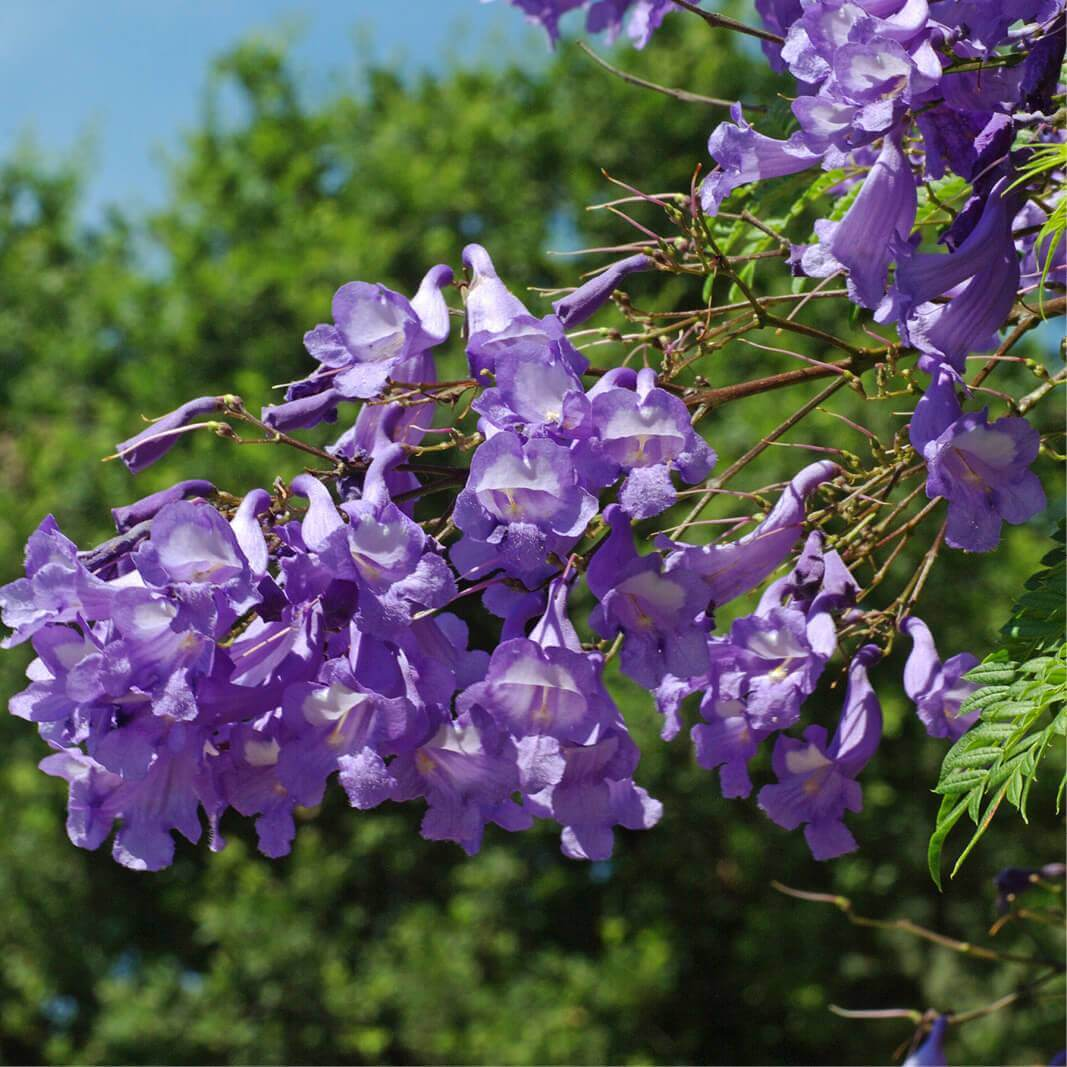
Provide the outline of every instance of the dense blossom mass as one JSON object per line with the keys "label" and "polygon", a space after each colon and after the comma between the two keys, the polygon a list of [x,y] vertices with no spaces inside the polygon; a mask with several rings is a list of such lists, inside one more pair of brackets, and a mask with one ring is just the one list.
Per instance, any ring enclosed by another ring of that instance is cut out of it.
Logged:
{"label": "dense blossom mass", "polygon": [[[827,860],[857,847],[844,818],[863,806],[859,777],[882,741],[882,711],[869,677],[884,649],[857,639],[869,604],[835,539],[809,521],[827,487],[848,482],[841,464],[823,458],[797,471],[744,535],[702,539],[641,525],[706,485],[718,461],[668,363],[593,367],[572,336],[629,276],[665,266],[652,248],[622,258],[536,316],[504,282],[483,246],[462,249],[463,280],[448,265],[433,265],[412,297],[359,280],[337,290],[330,319],[303,338],[315,367],[256,419],[231,395],[189,400],[116,448],[134,474],[200,428],[233,435],[232,420],[292,445],[291,432],[356,415],[312,470],[237,498],[194,478],[114,510],[115,537],[81,551],[49,515],[28,540],[25,576],[0,589],[6,647],[29,641],[36,654],[11,713],[35,723],[52,751],[40,767],[69,783],[69,837],[95,849],[114,831],[113,856],[125,866],[156,871],[172,862],[177,833],[221,849],[220,819],[229,808],[254,820],[262,852],[275,857],[290,851],[296,809],[317,805],[334,774],[355,809],[420,800],[423,836],[478,851],[488,825],[519,832],[540,820],[557,824],[566,856],[597,861],[611,856],[615,828],[649,829],[662,808],[638,783],[640,752],[604,680],[609,659],[656,702],[665,740],[680,734],[691,695],[695,761],[718,775],[724,797],[750,796],[752,760],[763,750],[776,779],[758,789],[757,804],[778,827],[802,830],[814,856]],[[843,277],[850,299],[892,329],[915,358],[923,390],[907,434],[930,501],[944,500],[946,545],[977,553],[996,547],[1003,522],[1022,523],[1046,505],[1032,465],[1041,440],[1024,418],[973,410],[964,359],[990,347],[1042,253],[1032,237],[1048,209],[1018,187],[1019,137],[1054,139],[1048,119],[1063,49],[1062,2],[1023,0],[1007,9],[989,0],[760,0],[768,59],[796,79],[795,133],[777,140],[751,126],[739,108],[710,135],[715,163],[691,209],[712,216],[744,185],[817,167],[838,171],[839,212],[815,223],[811,242],[788,251],[798,277]],[[955,740],[975,719],[959,709],[975,687],[963,677],[977,660],[963,652],[942,661],[925,622],[903,611],[895,623],[912,643],[902,683],[929,735]],[[555,39],[560,15],[582,8],[588,30],[648,42],[671,0],[512,0]],[[930,248],[917,229],[918,186],[952,173],[967,183],[968,198]],[[435,351],[450,339],[452,287],[461,289],[468,382],[439,382]],[[805,701],[829,678],[846,680],[837,728],[803,721]],[[462,616],[474,598],[500,625],[494,648],[474,648]],[[474,432],[434,425],[439,402],[471,391]],[[432,462],[443,431],[462,465]],[[738,615],[731,602],[759,590],[755,608]],[[427,516],[417,508],[424,498],[449,501]],[[1050,268],[1062,279],[1063,245]]]}

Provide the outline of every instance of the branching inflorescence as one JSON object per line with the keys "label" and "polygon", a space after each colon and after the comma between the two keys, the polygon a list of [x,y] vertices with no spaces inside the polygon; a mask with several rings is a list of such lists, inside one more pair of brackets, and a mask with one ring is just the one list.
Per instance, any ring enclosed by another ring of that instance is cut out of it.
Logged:
{"label": "branching inflorescence", "polygon": [[[802,827],[814,856],[827,860],[857,847],[842,818],[862,805],[858,777],[882,739],[881,707],[867,674],[902,631],[914,642],[903,683],[930,735],[954,740],[970,726],[966,652],[942,661],[927,627],[912,611],[942,550],[991,551],[1005,522],[1021,524],[1046,506],[1031,463],[1047,443],[1023,416],[1065,378],[1011,352],[1027,333],[1063,307],[1064,243],[1037,238],[1059,201],[1054,172],[1024,169],[1036,149],[1055,142],[1064,4],[938,0],[763,0],[759,36],[773,65],[797,78],[796,132],[779,141],[748,125],[739,108],[710,135],[715,169],[685,193],[646,195],[632,188],[608,210],[644,203],[665,219],[664,235],[641,223],[623,257],[536,316],[501,279],[484,247],[462,250],[463,276],[434,265],[410,299],[381,285],[353,281],[336,292],[331,319],[303,339],[316,367],[257,417],[235,396],[206,396],[182,405],[116,448],[135,474],[194,431],[299,450],[309,467],[241,497],[193,479],[114,511],[116,537],[83,552],[47,517],[26,546],[26,576],[0,590],[8,646],[30,640],[37,654],[12,713],[34,722],[53,751],[40,766],[70,783],[68,832],[78,846],[98,848],[118,822],[114,858],[132,868],[158,870],[173,860],[173,830],[196,842],[205,813],[214,849],[227,808],[255,818],[262,852],[279,857],[292,845],[295,809],[318,804],[334,772],[355,808],[422,798],[422,834],[477,852],[487,823],[517,832],[539,819],[558,822],[566,856],[601,860],[612,853],[614,827],[651,828],[662,809],[634,780],[640,753],[603,681],[608,658],[655,699],[667,740],[683,729],[682,701],[697,693],[700,719],[690,730],[700,766],[719,769],[724,796],[748,796],[750,758],[772,738],[775,781],[759,790],[758,805],[784,829]],[[726,487],[744,468],[847,389],[878,405],[921,397],[889,436],[837,411],[858,436],[864,455],[788,441],[815,451],[787,483],[745,491]],[[826,385],[740,455],[716,459],[712,418],[737,401],[818,381]],[[555,37],[560,14],[584,7],[589,30],[648,37],[676,0],[514,0]],[[643,310],[618,289],[635,273],[675,276],[703,295],[688,310]],[[804,702],[836,659],[847,666],[840,722],[792,734]],[[783,352],[802,366],[715,384],[717,352]],[[473,649],[456,607],[472,596],[501,623],[495,648]],[[804,193],[776,217],[760,210],[752,189],[805,170]],[[469,377],[438,381],[435,355],[461,313]],[[845,337],[829,332],[815,313],[826,300],[851,302],[859,325]],[[352,414],[355,422],[326,449],[301,440],[299,431]],[[983,384],[1004,368],[1037,376],[1017,397]],[[717,630],[714,612],[762,588],[756,609]],[[596,600],[583,637],[567,613],[579,585]],[[703,518],[709,503],[727,497],[749,512],[726,522]],[[908,542],[931,531],[917,569],[894,568]],[[611,301],[627,327],[581,327]],[[622,363],[594,366],[589,356],[623,346]],[[813,206],[832,206],[803,242]],[[973,409],[983,395],[1005,414]],[[739,24],[704,12],[716,30]]]}

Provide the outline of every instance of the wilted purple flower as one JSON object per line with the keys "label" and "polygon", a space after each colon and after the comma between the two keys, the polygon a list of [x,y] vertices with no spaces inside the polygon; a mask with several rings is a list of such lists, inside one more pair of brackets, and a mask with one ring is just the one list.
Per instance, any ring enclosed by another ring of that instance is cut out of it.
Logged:
{"label": "wilted purple flower", "polygon": [[1020,525],[1044,509],[1047,501],[1039,479],[1028,468],[1039,452],[1040,434],[1021,417],[1003,417],[990,425],[987,408],[977,413],[961,414],[952,374],[938,370],[917,407],[911,426],[911,442],[928,464],[926,491],[928,498],[944,497],[949,502],[946,541],[950,546],[973,552],[991,551],[999,542],[1002,521]]}
{"label": "wilted purple flower", "polygon": [[928,1035],[915,1051],[909,1055],[901,1067],[947,1067],[948,1062],[946,1058],[943,1045],[945,1033],[948,1026],[948,1019],[946,1015],[939,1015],[934,1021]]}
{"label": "wilted purple flower", "polygon": [[667,571],[681,570],[699,575],[705,583],[711,602],[716,605],[723,605],[757,586],[784,562],[803,533],[806,500],[817,487],[840,473],[840,467],[831,461],[819,461],[804,468],[793,478],[770,513],[753,531],[734,542],[696,546],[659,539],[660,547],[673,549],[667,558]]}
{"label": "wilted purple flower", "polygon": [[176,444],[181,434],[197,416],[222,410],[225,405],[226,397],[199,397],[189,401],[173,411],[155,420],[138,434],[116,445],[116,452],[131,472],[136,474],[157,461]]}
{"label": "wilted purple flower", "polygon": [[1019,895],[1032,889],[1044,882],[1049,883],[1062,882],[1067,876],[1067,866],[1059,862],[1047,864],[1040,868],[1027,868],[1009,867],[998,872],[993,879],[997,892],[996,906],[998,914],[1006,913]]}
{"label": "wilted purple flower", "polygon": [[620,661],[623,672],[648,689],[658,686],[667,673],[681,678],[702,674],[707,670],[707,622],[703,615],[708,599],[707,589],[699,577],[681,570],[665,572],[662,559],[656,552],[643,557],[637,555],[630,522],[618,505],[610,505],[603,514],[612,529],[608,538],[592,557],[586,575],[590,589],[599,602],[590,618],[590,625],[602,637],[611,638],[621,631],[624,635]]}
{"label": "wilted purple flower", "polygon": [[979,688],[977,684],[966,680],[963,676],[979,663],[971,653],[961,653],[943,662],[938,655],[933,637],[925,623],[916,616],[910,616],[901,622],[901,628],[913,641],[912,651],[906,663],[903,677],[905,692],[915,703],[917,713],[930,736],[957,739],[970,728],[980,715],[980,709],[961,716],[958,709],[965,699]]}
{"label": "wilted purple flower", "polygon": [[856,842],[842,821],[845,810],[858,811],[862,809],[862,792],[855,779],[874,754],[881,738],[882,718],[880,704],[867,678],[867,668],[877,662],[881,654],[877,647],[868,644],[859,650],[851,663],[842,716],[832,742],[828,746],[826,730],[820,726],[810,726],[804,732],[803,741],[788,737],[779,738],[774,750],[771,764],[780,782],[761,788],[758,798],[759,805],[774,822],[788,830],[805,823],[805,838],[815,859],[830,859],[855,849]]}

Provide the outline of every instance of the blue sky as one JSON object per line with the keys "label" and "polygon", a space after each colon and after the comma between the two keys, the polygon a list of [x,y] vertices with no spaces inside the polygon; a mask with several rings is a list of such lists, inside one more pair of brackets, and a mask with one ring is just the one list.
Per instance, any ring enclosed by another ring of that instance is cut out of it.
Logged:
{"label": "blue sky", "polygon": [[357,38],[369,42],[374,55],[409,69],[445,66],[452,58],[491,55],[503,41],[533,58],[545,56],[545,41],[503,0],[485,6],[474,0],[149,0],[1,0],[0,11],[0,154],[7,156],[20,138],[31,131],[42,149],[53,156],[68,153],[87,137],[94,147],[85,210],[91,221],[109,201],[136,208],[160,203],[165,187],[158,159],[160,149],[177,148],[181,131],[195,125],[208,64],[230,45],[254,33],[295,39],[294,56],[309,92],[324,92],[335,80],[353,81],[358,63]]}

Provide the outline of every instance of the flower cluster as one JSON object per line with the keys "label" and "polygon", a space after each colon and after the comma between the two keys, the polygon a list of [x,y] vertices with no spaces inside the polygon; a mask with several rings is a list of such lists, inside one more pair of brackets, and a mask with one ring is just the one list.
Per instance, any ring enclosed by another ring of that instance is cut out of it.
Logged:
{"label": "flower cluster", "polygon": [[[629,275],[673,265],[665,245],[623,257],[536,316],[502,281],[484,247],[464,248],[462,280],[446,264],[431,267],[413,297],[357,280],[335,293],[331,319],[303,338],[315,368],[255,418],[235,396],[207,396],[188,401],[116,448],[134,474],[157,461],[186,433],[205,428],[234,438],[233,419],[312,454],[328,465],[235,499],[205,480],[188,480],[114,511],[116,536],[83,552],[48,517],[28,541],[25,577],[0,589],[6,644],[33,643],[28,687],[10,702],[54,750],[40,766],[70,783],[68,831],[75,844],[96,849],[116,827],[113,855],[126,866],[157,870],[172,861],[175,831],[196,842],[205,820],[215,849],[227,810],[253,818],[263,853],[285,855],[295,835],[294,810],[317,805],[334,773],[355,809],[418,799],[425,806],[422,835],[477,852],[488,824],[517,832],[543,819],[558,824],[567,857],[598,860],[611,855],[615,828],[651,828],[662,808],[635,780],[640,753],[603,680],[609,658],[656,702],[665,740],[682,732],[687,697],[699,718],[689,731],[698,765],[718,771],[724,797],[751,794],[750,765],[763,744],[776,780],[758,790],[757,804],[781,828],[801,828],[815,858],[829,859],[857,847],[843,817],[862,808],[858,777],[882,741],[882,711],[868,676],[899,627],[913,642],[903,682],[929,735],[955,740],[976,718],[958,711],[975,687],[963,677],[976,661],[966,653],[941,661],[928,627],[907,608],[867,630],[844,533],[831,539],[810,514],[815,494],[868,498],[838,463],[820,459],[797,472],[747,534],[698,543],[679,539],[689,520],[645,543],[645,522],[677,504],[684,486],[705,486],[717,456],[697,428],[701,389],[680,385],[661,336],[662,365],[592,367],[572,337]],[[814,242],[789,254],[795,271],[813,278],[844,274],[852,301],[894,326],[931,380],[913,414],[903,468],[921,456],[929,498],[946,500],[945,544],[974,552],[996,547],[1002,521],[1021,523],[1045,506],[1041,486],[1030,471],[1040,440],[1023,418],[962,411],[964,358],[1002,329],[1034,251],[1035,204],[1015,189],[1013,139],[1023,128],[1046,136],[1062,3],[1024,0],[1007,15],[983,0],[763,0],[770,61],[798,78],[797,133],[776,142],[735,116],[711,135],[718,168],[702,185],[703,210],[713,214],[737,186],[819,165],[866,170],[839,219],[817,222]],[[582,6],[590,29],[615,33],[628,13],[630,34],[642,44],[671,5],[668,0],[515,0],[555,36],[558,16]],[[916,230],[917,185],[950,171],[969,182],[970,198],[940,237],[948,252],[926,251]],[[802,706],[828,674],[845,672],[847,679],[837,730],[801,721]],[[435,362],[460,314],[470,379],[440,383]],[[325,451],[302,443],[289,433],[335,421],[347,405],[359,404],[353,424]],[[501,624],[492,649],[473,649],[462,612],[474,603]],[[434,426],[439,404],[470,393],[476,429]],[[423,463],[426,436],[443,432],[466,466]],[[755,609],[716,629],[719,610],[760,589]],[[588,593],[594,608],[576,629],[567,606]],[[447,505],[426,516],[416,505],[448,492]],[[462,313],[446,301],[453,286],[465,297]]]}
{"label": "flower cluster", "polygon": [[[643,48],[662,21],[666,13],[675,6],[672,0],[511,0],[512,4],[525,14],[528,20],[544,29],[553,45],[559,40],[559,19],[569,12],[582,9],[585,13],[585,25],[587,32],[594,34],[602,33],[608,42],[614,41],[625,27],[627,35],[636,47]],[[492,0],[481,0],[486,4]]]}

